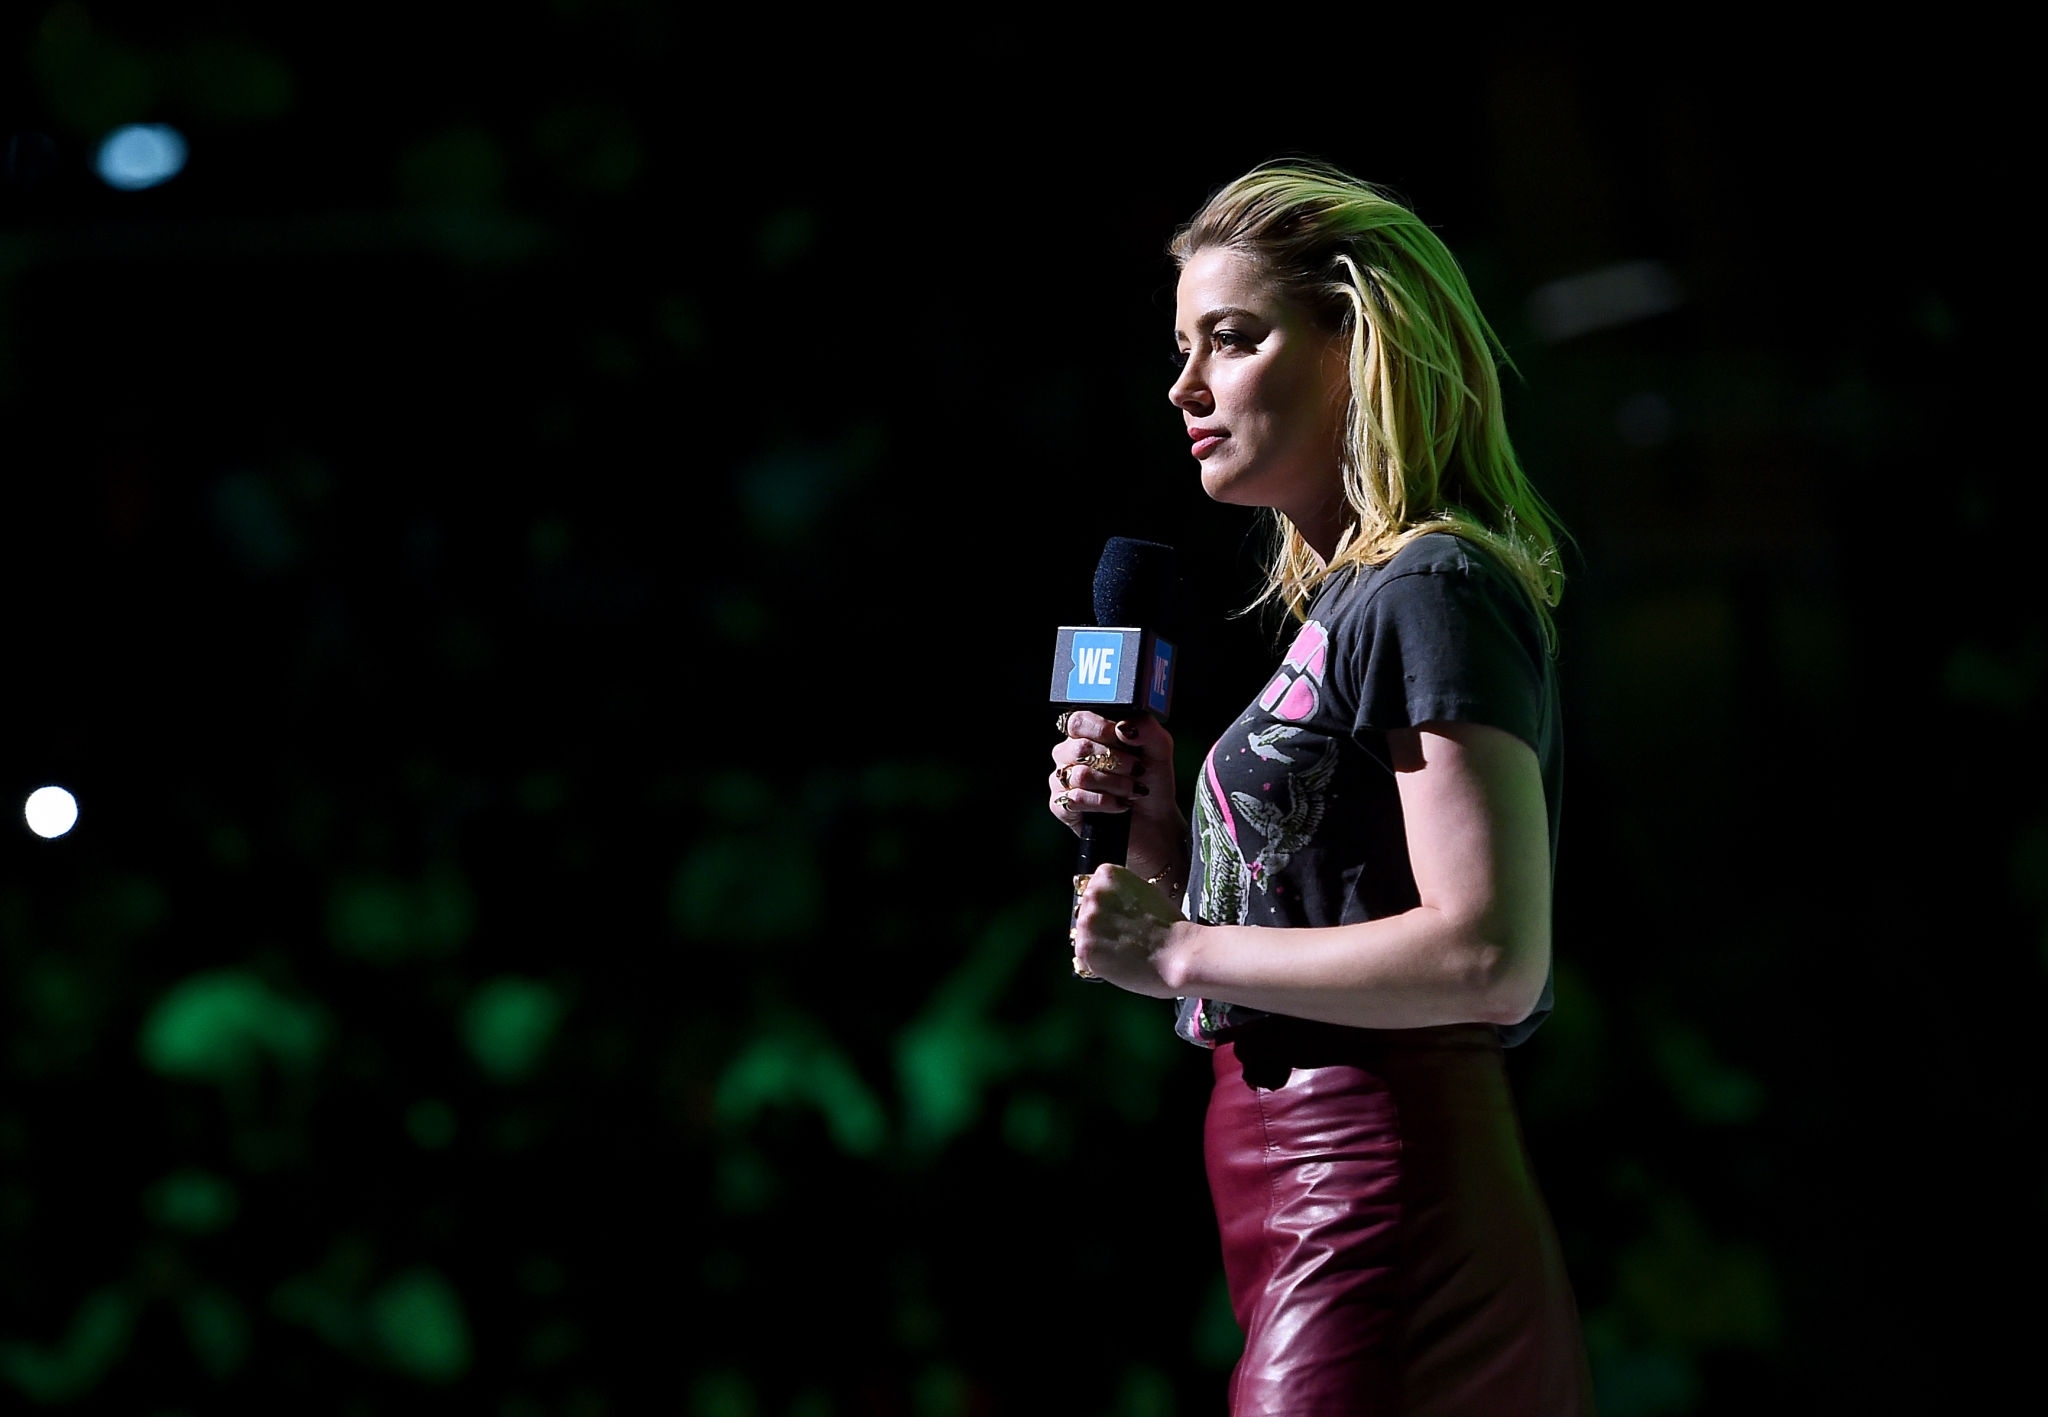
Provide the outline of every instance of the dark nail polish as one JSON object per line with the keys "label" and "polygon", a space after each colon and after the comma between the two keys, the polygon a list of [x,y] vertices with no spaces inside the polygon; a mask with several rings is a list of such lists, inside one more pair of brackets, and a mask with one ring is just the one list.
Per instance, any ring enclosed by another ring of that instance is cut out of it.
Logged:
{"label": "dark nail polish", "polygon": [[1141,781],[1133,784],[1132,790],[1134,795],[1139,796],[1149,796],[1149,787]]}

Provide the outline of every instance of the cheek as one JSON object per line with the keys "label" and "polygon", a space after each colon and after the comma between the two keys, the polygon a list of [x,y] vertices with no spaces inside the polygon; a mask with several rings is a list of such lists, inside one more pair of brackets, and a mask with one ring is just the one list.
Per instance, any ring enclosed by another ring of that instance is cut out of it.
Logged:
{"label": "cheek", "polygon": [[1320,379],[1302,380],[1294,391],[1288,410],[1288,420],[1301,441],[1314,443],[1319,446],[1325,445],[1342,425],[1345,403],[1332,400],[1330,388]]}
{"label": "cheek", "polygon": [[1234,402],[1240,416],[1284,432],[1297,421],[1302,411],[1302,405],[1292,381],[1272,378],[1266,371],[1250,373],[1238,381],[1234,390]]}

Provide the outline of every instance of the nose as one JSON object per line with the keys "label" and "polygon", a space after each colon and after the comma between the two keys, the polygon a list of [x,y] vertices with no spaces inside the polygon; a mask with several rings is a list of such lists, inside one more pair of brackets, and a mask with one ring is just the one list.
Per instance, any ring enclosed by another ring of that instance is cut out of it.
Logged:
{"label": "nose", "polygon": [[1198,358],[1190,356],[1183,364],[1168,390],[1169,402],[1184,413],[1198,416],[1213,410],[1213,401],[1202,377]]}

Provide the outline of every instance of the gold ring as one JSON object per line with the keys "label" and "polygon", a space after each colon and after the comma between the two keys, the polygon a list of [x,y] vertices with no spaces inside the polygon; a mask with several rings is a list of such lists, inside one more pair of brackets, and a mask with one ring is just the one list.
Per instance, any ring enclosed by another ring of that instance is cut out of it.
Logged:
{"label": "gold ring", "polygon": [[1062,788],[1069,788],[1071,785],[1068,774],[1076,764],[1069,763],[1060,767],[1054,775]]}
{"label": "gold ring", "polygon": [[1058,811],[1063,813],[1070,809],[1072,805],[1070,797],[1065,791],[1055,798],[1055,806]]}
{"label": "gold ring", "polygon": [[1071,711],[1067,711],[1059,714],[1056,720],[1056,730],[1063,737],[1068,735],[1068,727]]}
{"label": "gold ring", "polygon": [[1095,973],[1087,968],[1076,955],[1072,960],[1074,974],[1079,978],[1086,980],[1091,980],[1098,977]]}
{"label": "gold ring", "polygon": [[1080,765],[1107,772],[1114,770],[1116,759],[1113,753],[1105,751],[1088,755],[1078,760]]}
{"label": "gold ring", "polygon": [[1080,873],[1073,876],[1073,888],[1076,893],[1084,892],[1093,876],[1088,873]]}

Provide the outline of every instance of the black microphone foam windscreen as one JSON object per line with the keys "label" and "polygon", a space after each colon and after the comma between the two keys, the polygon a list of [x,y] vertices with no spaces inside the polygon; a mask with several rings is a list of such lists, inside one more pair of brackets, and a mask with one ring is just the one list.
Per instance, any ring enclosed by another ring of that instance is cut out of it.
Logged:
{"label": "black microphone foam windscreen", "polygon": [[1114,536],[1107,541],[1095,572],[1093,602],[1096,625],[1157,628],[1171,617],[1177,581],[1176,552],[1167,544]]}

